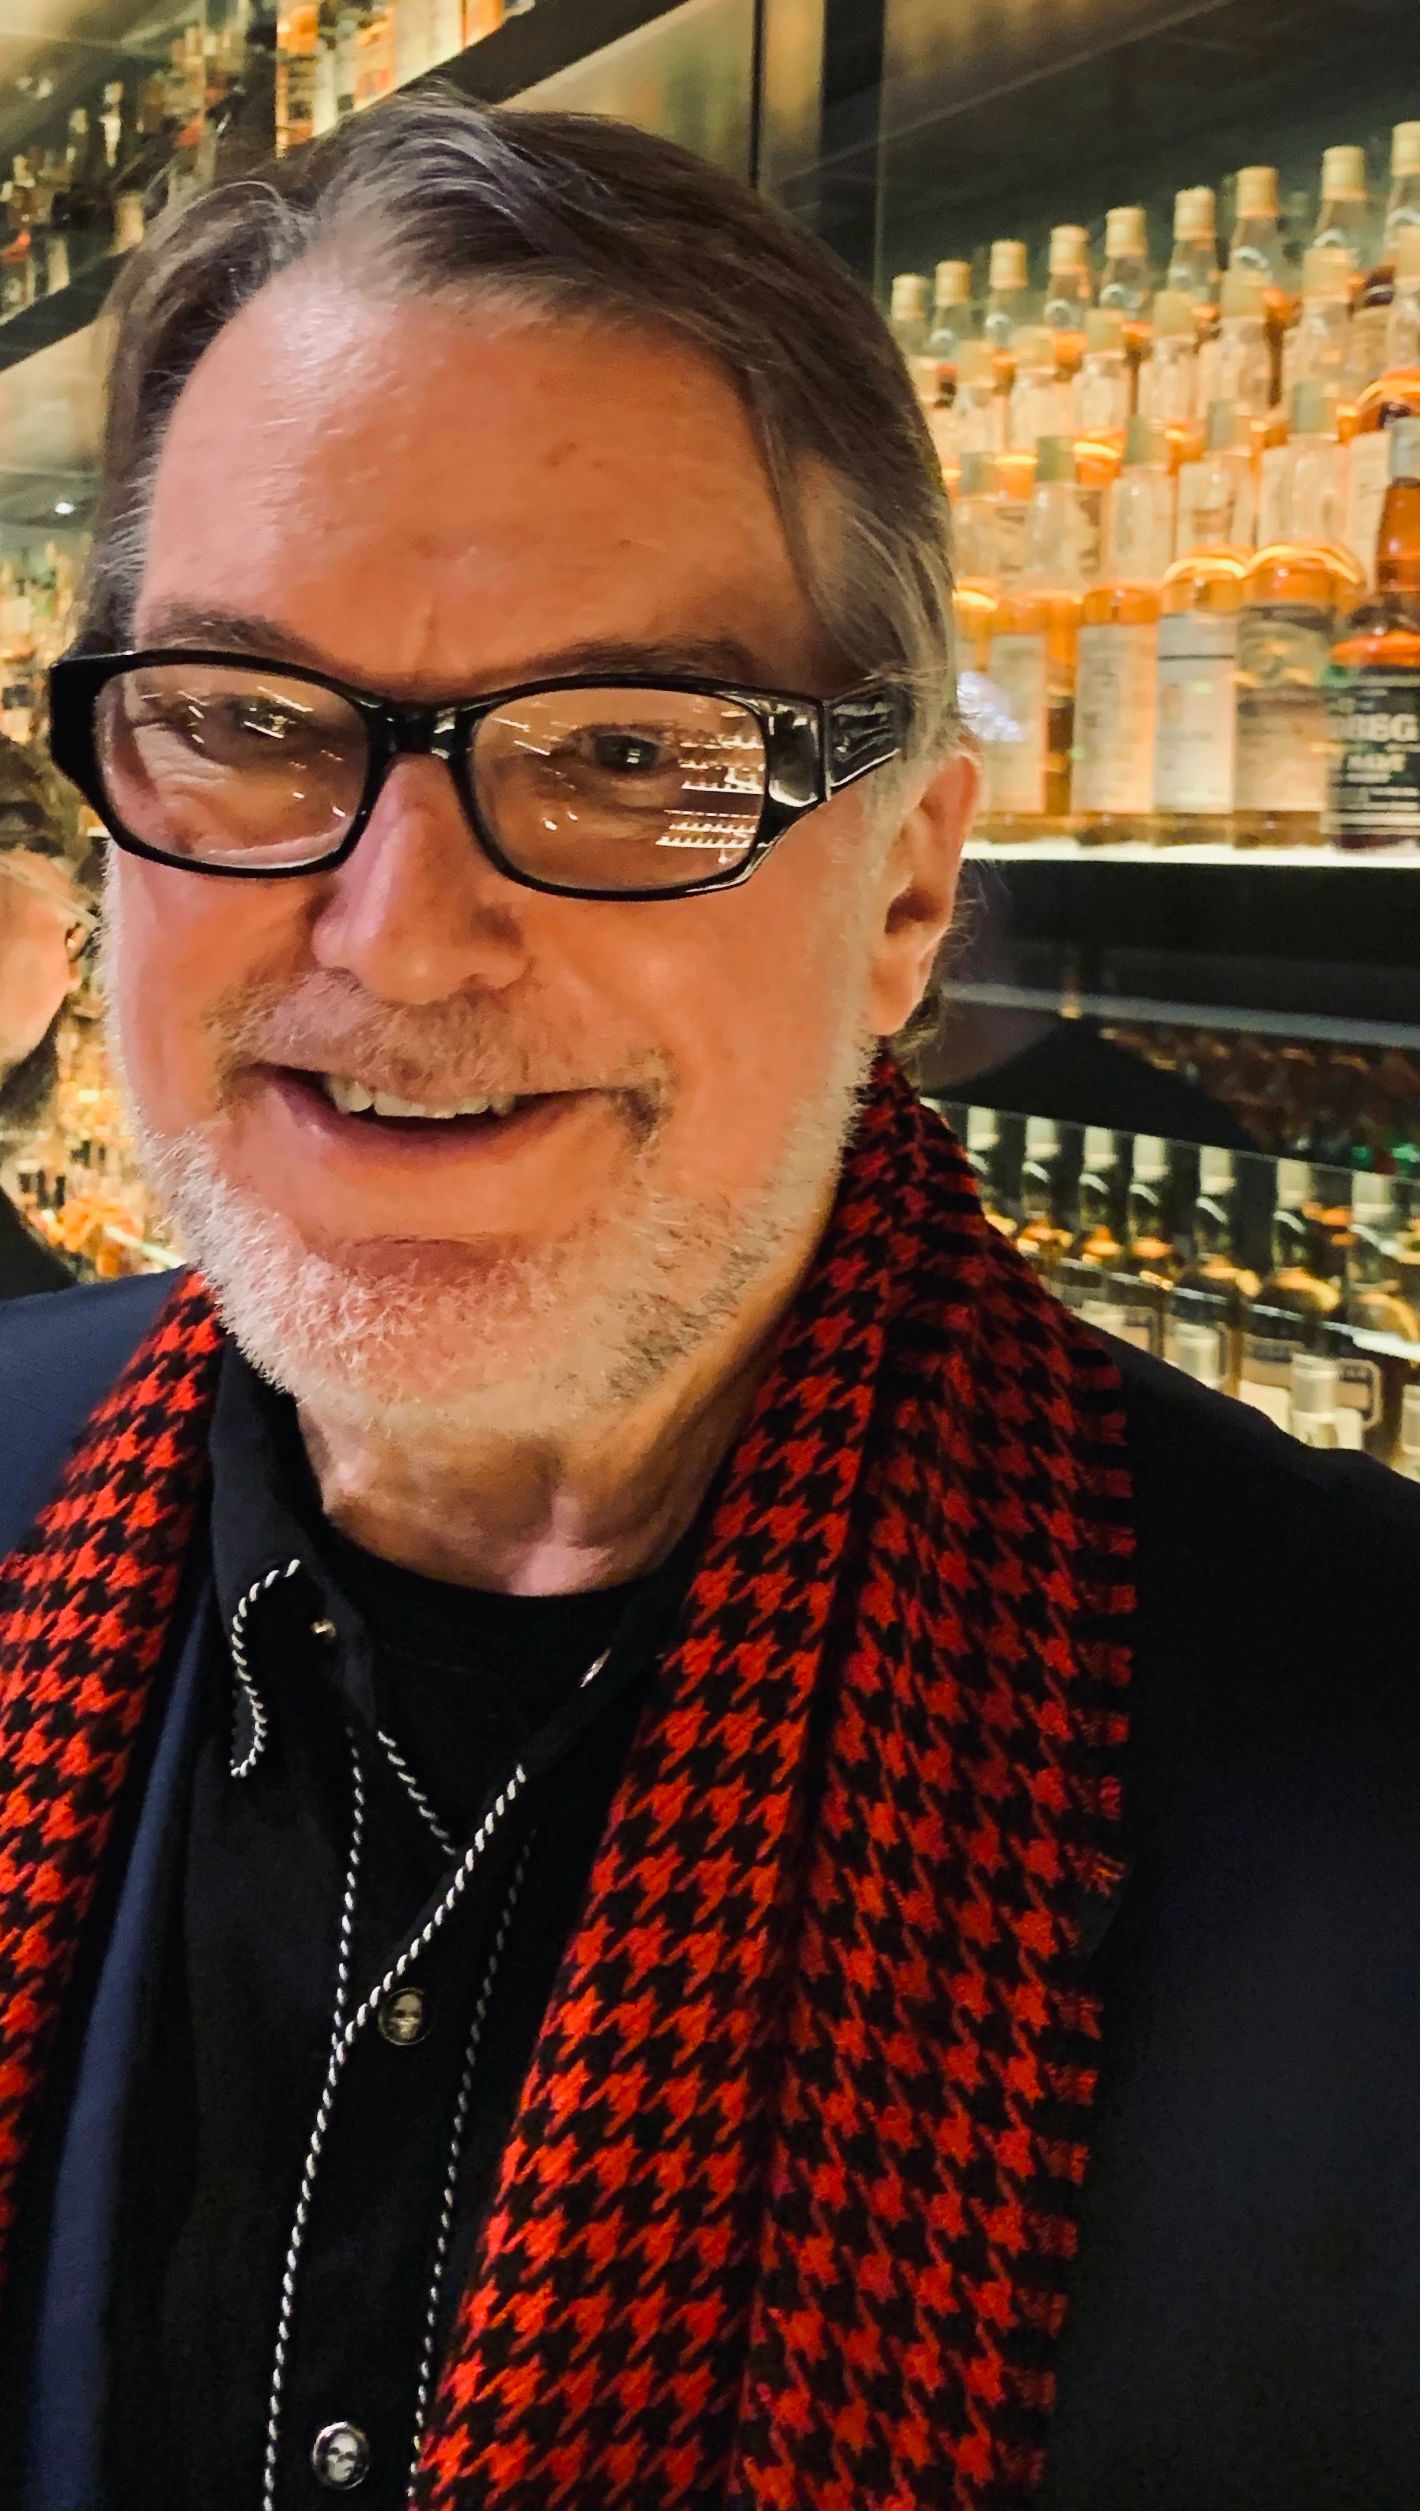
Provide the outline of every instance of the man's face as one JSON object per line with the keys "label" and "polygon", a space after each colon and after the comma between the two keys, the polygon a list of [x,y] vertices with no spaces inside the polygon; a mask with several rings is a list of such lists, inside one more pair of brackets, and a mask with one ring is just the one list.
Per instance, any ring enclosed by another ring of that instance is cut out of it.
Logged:
{"label": "man's face", "polygon": [[[353,857],[337,870],[289,880],[222,880],[116,855],[110,980],[122,1058],[150,1155],[240,1337],[261,1365],[300,1395],[472,1412],[530,1429],[633,1394],[727,1318],[824,1208],[871,1036],[910,1008],[881,916],[883,839],[868,827],[863,788],[814,813],[743,887],[694,901],[594,902],[540,895],[512,884],[480,854],[440,761],[401,759]],[[589,327],[512,318],[485,304],[393,308],[302,272],[267,289],[214,343],[181,396],[161,456],[135,644],[234,642],[203,611],[249,620],[249,643],[393,695],[446,699],[581,667],[580,648],[644,650],[643,677],[686,668],[790,692],[834,685],[743,412],[727,383],[685,348]],[[376,1116],[339,1115],[297,1067],[349,1074],[423,1105],[533,1091],[560,1094],[538,1122],[387,1127]]]}

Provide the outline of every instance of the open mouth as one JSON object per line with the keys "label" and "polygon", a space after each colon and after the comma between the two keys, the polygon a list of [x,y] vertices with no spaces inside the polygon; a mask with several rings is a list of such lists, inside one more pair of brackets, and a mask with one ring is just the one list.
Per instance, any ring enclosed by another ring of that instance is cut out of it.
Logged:
{"label": "open mouth", "polygon": [[470,1096],[436,1103],[412,1100],[341,1074],[285,1068],[279,1074],[280,1082],[327,1116],[332,1113],[374,1133],[430,1140],[510,1133],[534,1121],[567,1109],[587,1094],[581,1092]]}

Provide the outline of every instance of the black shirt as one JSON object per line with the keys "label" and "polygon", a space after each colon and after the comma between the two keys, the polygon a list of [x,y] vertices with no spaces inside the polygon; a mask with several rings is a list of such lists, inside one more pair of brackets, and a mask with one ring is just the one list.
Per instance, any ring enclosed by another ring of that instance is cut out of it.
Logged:
{"label": "black shirt", "polygon": [[247,2503],[294,2511],[358,2484],[362,2511],[403,2505],[429,2397],[539,2022],[584,1887],[641,1698],[657,1627],[680,1590],[687,1545],[655,1577],[580,1596],[522,1599],[444,1587],[380,1562],[337,1537],[321,1517],[291,1409],[229,1350],[224,1361],[212,1442],[215,1611],[205,1640],[194,1752],[128,2149],[113,2326],[123,2365],[109,2382],[103,2507]]}
{"label": "black shirt", "polygon": [[74,1277],[62,1258],[30,1229],[16,1206],[0,1191],[0,1299],[17,1298],[71,1286]]}

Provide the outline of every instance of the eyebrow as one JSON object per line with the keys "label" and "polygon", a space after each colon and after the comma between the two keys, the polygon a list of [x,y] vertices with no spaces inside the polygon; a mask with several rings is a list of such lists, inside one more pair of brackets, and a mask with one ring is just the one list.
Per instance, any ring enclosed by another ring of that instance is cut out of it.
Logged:
{"label": "eyebrow", "polygon": [[[734,637],[672,637],[646,639],[590,639],[521,660],[516,671],[480,675],[459,685],[463,694],[574,675],[652,678],[658,675],[720,679],[749,686],[767,685],[762,663]],[[297,665],[374,690],[366,674],[353,674],[324,649],[268,617],[198,602],[174,599],[159,606],[144,623],[146,646],[207,647]],[[407,674],[381,684],[382,693],[397,694],[402,685],[415,693]]]}

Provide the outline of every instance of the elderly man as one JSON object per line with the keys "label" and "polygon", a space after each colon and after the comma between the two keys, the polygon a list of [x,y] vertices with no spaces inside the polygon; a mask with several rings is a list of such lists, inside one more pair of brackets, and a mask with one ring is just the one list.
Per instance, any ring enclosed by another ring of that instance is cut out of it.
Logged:
{"label": "elderly man", "polygon": [[[64,1007],[75,980],[75,962],[92,928],[92,917],[77,888],[56,823],[46,770],[15,744],[0,735],[0,1150],[41,1123],[50,1105],[58,1070],[58,1035]],[[30,1230],[8,1197],[0,1191],[0,1301],[70,1284],[68,1267]]]}
{"label": "elderly man", "polygon": [[15,1307],[0,1337],[0,1402],[19,1423],[0,1498],[0,2174],[4,2476],[25,2511],[414,2502],[434,2511],[931,2511],[962,2505],[1409,2504],[1420,2454],[1413,1948],[1420,1928],[1420,1742],[1409,1653],[1415,1496],[1366,1465],[1336,1468],[1079,1327],[985,1224],[956,1148],[883,1051],[917,1006],[946,928],[975,777],[953,721],[944,499],[907,378],[873,312],[831,260],[763,203],[671,147],[610,123],[480,113],[439,96],[394,102],[274,175],[183,208],[126,271],[85,636],[54,675],[54,750],[109,826],[113,1029],[141,1137],[195,1262],[189,1274]]}

